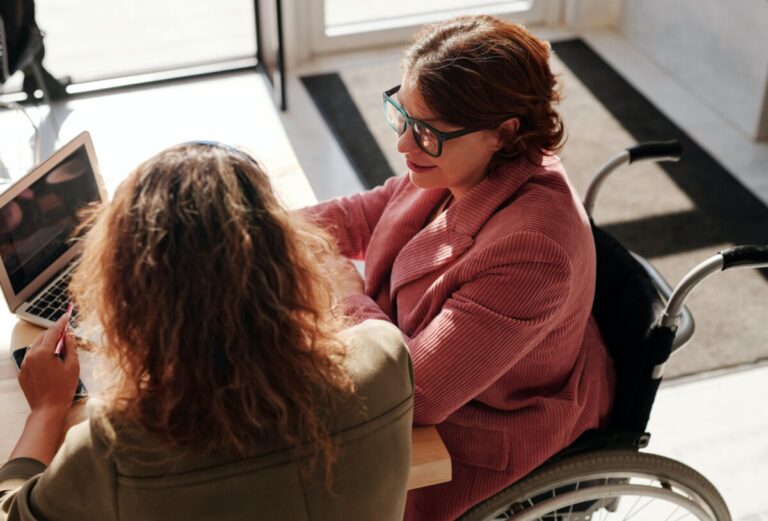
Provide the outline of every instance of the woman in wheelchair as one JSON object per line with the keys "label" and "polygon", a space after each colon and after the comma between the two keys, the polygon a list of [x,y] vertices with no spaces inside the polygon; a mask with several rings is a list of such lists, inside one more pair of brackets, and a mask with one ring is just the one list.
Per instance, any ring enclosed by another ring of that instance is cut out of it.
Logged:
{"label": "woman in wheelchair", "polygon": [[474,505],[521,478],[590,429],[604,425],[613,399],[614,368],[590,312],[595,290],[595,249],[588,219],[555,153],[563,143],[564,129],[554,106],[558,100],[556,81],[548,66],[549,46],[516,24],[487,16],[460,17],[424,29],[404,55],[402,84],[383,92],[386,120],[399,136],[397,148],[404,157],[409,174],[393,178],[371,191],[318,204],[306,212],[333,234],[344,257],[365,260],[364,282],[352,268],[346,271],[346,309],[355,319],[379,318],[396,323],[405,338],[414,361],[416,383],[414,422],[436,425],[452,457],[453,479],[447,483],[409,492],[405,519],[436,521],[454,519]]}
{"label": "woman in wheelchair", "polygon": [[140,520],[343,519],[402,520],[410,456],[412,421],[412,383],[408,353],[398,329],[376,320],[352,327],[330,308],[335,299],[322,260],[333,257],[331,239],[310,223],[280,207],[263,170],[248,154],[213,142],[183,144],[164,151],[140,165],[118,189],[112,201],[91,213],[82,256],[71,287],[81,322],[96,318],[103,330],[101,351],[114,363],[102,401],[88,403],[90,419],[71,428],[58,452],[65,415],[72,401],[78,375],[78,358],[74,340],[67,334],[65,363],[52,354],[66,317],[34,342],[21,368],[19,378],[32,410],[21,438],[0,474],[0,519]]}

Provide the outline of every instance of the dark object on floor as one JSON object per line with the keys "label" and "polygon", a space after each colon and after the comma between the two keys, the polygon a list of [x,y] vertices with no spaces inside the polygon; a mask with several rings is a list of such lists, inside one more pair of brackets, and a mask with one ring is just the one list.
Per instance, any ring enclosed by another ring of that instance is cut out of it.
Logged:
{"label": "dark object on floor", "polygon": [[24,73],[23,90],[29,99],[34,99],[34,94],[37,89],[41,90],[46,101],[61,99],[67,96],[66,86],[67,80],[63,83],[52,76],[44,67],[42,63],[45,53],[43,41],[43,34],[35,22],[35,9],[34,0],[3,0],[0,4],[0,85],[4,84],[15,72],[20,70]]}

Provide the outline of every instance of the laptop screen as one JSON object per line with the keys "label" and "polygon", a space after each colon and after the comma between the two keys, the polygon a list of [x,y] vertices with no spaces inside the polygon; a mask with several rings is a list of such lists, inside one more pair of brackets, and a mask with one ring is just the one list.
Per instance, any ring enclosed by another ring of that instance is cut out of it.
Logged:
{"label": "laptop screen", "polygon": [[0,208],[0,254],[14,292],[18,293],[48,267],[71,246],[69,239],[78,222],[77,213],[81,208],[91,202],[100,200],[99,189],[84,145],[76,149],[13,199]]}

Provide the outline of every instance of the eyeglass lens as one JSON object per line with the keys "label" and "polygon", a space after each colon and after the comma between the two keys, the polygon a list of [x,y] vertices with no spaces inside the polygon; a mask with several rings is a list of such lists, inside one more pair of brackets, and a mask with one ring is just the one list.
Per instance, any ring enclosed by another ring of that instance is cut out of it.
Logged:
{"label": "eyeglass lens", "polygon": [[439,144],[437,136],[428,128],[419,122],[413,122],[413,128],[414,136],[421,149],[431,155],[437,155]]}
{"label": "eyeglass lens", "polygon": [[389,124],[398,134],[402,134],[405,131],[407,124],[405,117],[396,106],[389,101],[385,102],[385,113]]}
{"label": "eyeglass lens", "polygon": [[[413,121],[412,126],[413,134],[416,142],[421,149],[433,156],[437,155],[439,147],[439,141],[437,136],[428,128],[418,121]],[[400,136],[404,133],[407,127],[407,120],[400,110],[388,100],[385,104],[385,112],[388,123]]]}

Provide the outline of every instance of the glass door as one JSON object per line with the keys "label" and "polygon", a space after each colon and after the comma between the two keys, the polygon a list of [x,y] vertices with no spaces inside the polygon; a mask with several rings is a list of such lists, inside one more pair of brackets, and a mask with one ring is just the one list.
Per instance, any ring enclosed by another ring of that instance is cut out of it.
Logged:
{"label": "glass door", "polygon": [[[198,70],[235,69],[241,64],[255,66],[256,46],[254,2],[250,0],[219,0],[212,2],[205,0],[133,0],[121,2],[98,0],[35,0],[36,22],[44,34],[45,57],[43,64],[56,78],[65,78],[73,84],[69,94],[78,92],[78,85],[111,80],[137,78],[127,84],[145,82],[156,78],[193,76]],[[5,91],[12,92],[20,87],[20,74]]]}

